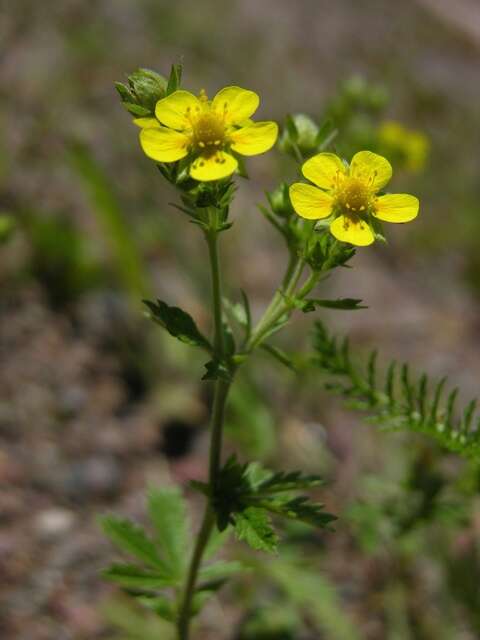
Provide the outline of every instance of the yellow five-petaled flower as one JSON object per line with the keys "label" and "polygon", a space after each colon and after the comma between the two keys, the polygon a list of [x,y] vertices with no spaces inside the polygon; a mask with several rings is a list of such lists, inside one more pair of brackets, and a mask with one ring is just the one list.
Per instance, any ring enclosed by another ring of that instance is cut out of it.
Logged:
{"label": "yellow five-petaled flower", "polygon": [[155,118],[138,118],[133,122],[141,127],[140,142],[145,154],[157,162],[168,163],[175,162],[191,154],[190,176],[199,181],[211,181],[232,175],[239,165],[231,151],[247,156],[260,154],[269,150],[275,143],[278,133],[277,123],[271,122],[253,122],[250,118],[260,105],[257,93],[234,86],[230,86],[219,91],[211,101],[202,91],[198,97],[187,91],[178,90],[157,102],[155,110]]}
{"label": "yellow five-petaled flower", "polygon": [[404,223],[413,220],[418,214],[419,202],[416,197],[406,194],[390,194],[377,196],[377,192],[387,184],[392,175],[392,167],[384,157],[369,151],[361,151],[354,155],[349,167],[337,156],[331,153],[321,153],[307,160],[302,167],[302,174],[315,185],[300,183],[292,184],[289,191],[292,204],[295,210],[301,217],[314,220],[327,218],[331,216],[330,231],[338,240],[359,246],[367,246],[374,242],[375,234],[372,228],[373,218],[394,223]]}

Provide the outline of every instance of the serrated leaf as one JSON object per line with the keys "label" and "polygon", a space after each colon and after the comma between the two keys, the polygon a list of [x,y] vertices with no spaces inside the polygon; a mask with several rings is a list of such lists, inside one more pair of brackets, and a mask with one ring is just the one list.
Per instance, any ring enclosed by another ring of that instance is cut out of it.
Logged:
{"label": "serrated leaf", "polygon": [[337,519],[336,517],[324,510],[324,505],[312,502],[307,496],[299,496],[288,499],[281,497],[269,500],[261,500],[261,507],[289,519],[298,520],[315,527],[322,528],[327,528],[330,523]]}
{"label": "serrated leaf", "polygon": [[260,483],[256,489],[257,493],[274,493],[318,487],[323,483],[322,477],[315,475],[305,475],[300,471],[293,471],[289,472],[279,471],[272,474]]}
{"label": "serrated leaf", "polygon": [[143,302],[149,309],[152,319],[168,331],[172,336],[185,343],[194,346],[198,346],[203,348],[210,352],[212,351],[212,347],[207,339],[199,330],[195,322],[189,314],[178,307],[170,306],[166,303],[160,300],[156,302],[145,300]]}
{"label": "serrated leaf", "polygon": [[168,576],[159,572],[144,570],[134,565],[124,564],[114,564],[102,572],[103,577],[126,588],[147,589],[159,589],[173,585],[174,581]]}
{"label": "serrated leaf", "polygon": [[142,528],[129,520],[115,516],[114,515],[105,516],[100,519],[101,525],[104,532],[117,547],[158,570],[166,577],[170,577],[170,572],[164,561],[159,556],[155,546]]}
{"label": "serrated leaf", "polygon": [[171,486],[158,489],[150,489],[148,495],[148,511],[156,532],[155,538],[173,574],[181,578],[186,568],[188,557],[188,542],[190,527],[186,504],[179,488]]}
{"label": "serrated leaf", "polygon": [[234,519],[234,529],[236,536],[239,540],[244,541],[255,550],[264,551],[272,553],[276,551],[278,544],[278,538],[270,523],[270,519],[265,509],[254,507],[249,507],[240,513],[235,514]]}

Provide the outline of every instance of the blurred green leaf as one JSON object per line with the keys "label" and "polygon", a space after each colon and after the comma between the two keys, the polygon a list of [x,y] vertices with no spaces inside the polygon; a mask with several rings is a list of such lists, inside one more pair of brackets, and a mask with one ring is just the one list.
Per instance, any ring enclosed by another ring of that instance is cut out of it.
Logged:
{"label": "blurred green leaf", "polygon": [[166,579],[171,577],[170,569],[160,557],[154,544],[142,528],[129,520],[112,515],[100,517],[101,526],[104,532],[117,547],[158,570]]}
{"label": "blurred green leaf", "polygon": [[174,580],[162,573],[157,573],[141,569],[137,566],[125,564],[114,564],[102,572],[103,577],[126,588],[149,589],[155,589],[162,588],[174,585]]}
{"label": "blurred green leaf", "polygon": [[133,297],[136,303],[138,298],[145,295],[149,287],[147,271],[132,232],[125,219],[125,215],[111,185],[104,172],[94,158],[90,150],[84,144],[71,144],[69,156],[71,166],[81,181],[90,198],[92,206],[92,213],[96,218],[104,232],[105,239],[110,248],[115,267],[124,285]]}
{"label": "blurred green leaf", "polygon": [[190,523],[187,511],[187,507],[180,490],[174,486],[148,490],[148,511],[155,528],[155,537],[173,575],[181,578],[186,568],[189,555],[189,546]]}

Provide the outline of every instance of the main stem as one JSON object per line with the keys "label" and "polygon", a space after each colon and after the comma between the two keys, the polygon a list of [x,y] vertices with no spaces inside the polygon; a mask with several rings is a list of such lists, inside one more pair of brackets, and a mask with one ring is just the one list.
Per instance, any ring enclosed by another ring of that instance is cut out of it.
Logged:
{"label": "main stem", "polygon": [[[179,640],[188,640],[192,610],[192,602],[198,575],[203,555],[215,523],[215,513],[210,498],[205,509],[202,523],[196,541],[179,610],[177,627]],[[209,485],[211,496],[214,495],[221,463],[222,436],[226,401],[230,385],[229,381],[217,379],[215,383],[211,420],[211,434],[209,460]],[[216,358],[222,359],[224,355],[224,339],[222,321],[222,300],[220,271],[218,253],[218,232],[216,228],[215,219],[210,219],[211,227],[206,233],[210,261],[212,288],[212,307],[214,323],[214,353]],[[210,215],[215,216],[216,212],[212,211]]]}

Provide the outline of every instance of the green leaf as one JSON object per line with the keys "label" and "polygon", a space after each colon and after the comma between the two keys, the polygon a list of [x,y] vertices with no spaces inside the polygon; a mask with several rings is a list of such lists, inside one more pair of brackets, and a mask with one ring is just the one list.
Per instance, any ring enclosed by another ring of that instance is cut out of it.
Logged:
{"label": "green leaf", "polygon": [[192,603],[191,610],[193,616],[198,615],[203,607],[210,598],[215,595],[215,589],[206,589],[204,590],[200,590],[195,593],[192,599]]}
{"label": "green leaf", "polygon": [[204,555],[206,559],[212,558],[221,548],[227,541],[231,534],[231,528],[228,527],[221,532],[216,526],[213,530],[206,547]]}
{"label": "green leaf", "polygon": [[367,306],[361,304],[362,300],[350,298],[341,298],[336,300],[318,299],[313,299],[299,300],[300,306],[299,308],[305,313],[313,311],[319,307],[342,310],[356,310],[368,308]]}
{"label": "green leaf", "polygon": [[317,487],[323,484],[323,480],[318,475],[305,475],[300,471],[284,472],[286,471],[278,471],[270,475],[257,486],[256,493],[273,493],[312,488]]}
{"label": "green leaf", "polygon": [[[91,205],[91,212],[102,229],[112,257],[116,270],[124,286],[129,292],[137,306],[139,297],[146,295],[147,291],[151,288],[146,267],[134,235],[127,221],[126,215],[115,190],[113,186],[113,177],[107,176],[102,166],[98,164],[92,152],[86,145],[76,143],[69,148],[68,159],[89,198]],[[135,115],[145,115],[140,113]]]}
{"label": "green leaf", "polygon": [[[412,378],[408,364],[398,368],[393,361],[387,367],[384,383],[377,386],[378,375],[375,350],[370,354],[365,365],[361,367],[354,365],[349,351],[348,340],[340,341],[329,334],[321,323],[317,322],[315,326],[314,346],[316,353],[314,363],[325,372],[337,376],[335,383],[327,382],[325,388],[343,395],[351,407],[370,412],[369,421],[374,422],[389,430],[406,430],[428,436],[448,450],[470,458],[480,458],[480,430],[474,426],[475,404],[472,400],[458,416],[455,407],[459,390],[454,389],[444,398],[445,377],[435,384],[430,384],[426,374],[422,374],[416,381]],[[385,391],[379,391],[380,385]]]}
{"label": "green leaf", "polygon": [[327,526],[337,518],[324,510],[324,505],[312,502],[307,496],[300,496],[291,498],[279,497],[268,500],[263,500],[259,503],[265,509],[289,519],[301,521],[318,528],[330,528]]}
{"label": "green leaf", "polygon": [[170,306],[166,303],[160,300],[156,302],[144,300],[144,304],[148,307],[152,319],[159,324],[180,341],[193,346],[199,346],[210,352],[212,348],[208,340],[202,335],[192,317],[187,313],[178,307]]}
{"label": "green leaf", "polygon": [[249,507],[242,512],[234,515],[234,530],[238,539],[244,541],[255,550],[270,552],[271,553],[276,551],[278,544],[278,538],[270,523],[270,519],[265,509],[254,507]]}
{"label": "green leaf", "polygon": [[125,596],[120,597],[116,596],[100,603],[100,607],[102,615],[108,623],[115,630],[112,639],[120,640],[173,640],[176,635],[173,627],[170,623],[163,620],[158,616],[145,610],[136,599],[129,598]]}
{"label": "green leaf", "polygon": [[188,544],[190,525],[186,505],[180,490],[174,486],[157,489],[150,489],[148,493],[148,511],[156,532],[155,538],[164,556],[173,575],[181,577],[186,569],[188,558]]}
{"label": "green leaf", "polygon": [[336,129],[332,120],[328,117],[322,124],[317,134],[316,141],[316,146],[321,150],[325,149],[328,145],[338,133]]}
{"label": "green leaf", "polygon": [[13,217],[9,215],[4,214],[0,214],[0,244],[4,243],[9,239],[13,232],[15,228],[15,221]]}
{"label": "green leaf", "polygon": [[103,577],[126,588],[139,589],[159,589],[173,585],[174,581],[164,574],[141,569],[137,566],[126,564],[114,564],[102,572]]}
{"label": "green leaf", "polygon": [[240,562],[234,561],[227,562],[225,561],[219,561],[204,567],[200,570],[199,575],[201,581],[211,581],[222,580],[231,576],[245,569],[245,568]]}
{"label": "green leaf", "polygon": [[155,545],[148,537],[145,532],[141,527],[126,519],[111,515],[101,517],[100,521],[103,531],[117,547],[147,564],[159,570],[166,578],[170,577],[170,571],[162,559],[158,555]]}
{"label": "green leaf", "polygon": [[276,360],[288,368],[292,371],[296,372],[296,366],[288,355],[283,351],[277,347],[264,342],[259,346],[266,352],[270,355]]}
{"label": "green leaf", "polygon": [[246,339],[250,336],[251,328],[251,317],[249,301],[245,292],[241,289],[242,303],[232,303],[228,298],[224,298],[223,301],[224,306],[230,317],[234,319],[240,326],[244,328]]}
{"label": "green leaf", "polygon": [[174,622],[176,618],[176,613],[172,602],[166,597],[161,595],[149,596],[142,595],[135,598],[139,603],[152,611],[161,618],[170,622]]}

